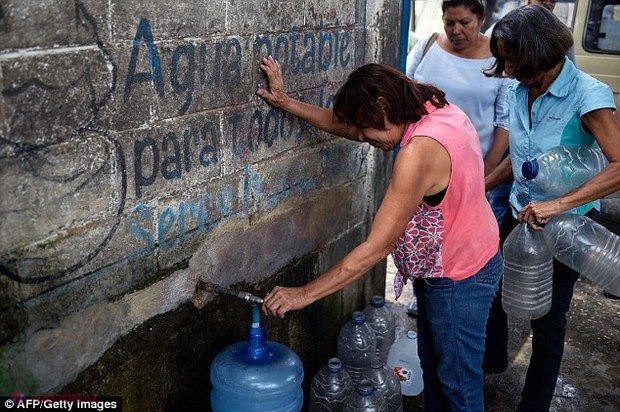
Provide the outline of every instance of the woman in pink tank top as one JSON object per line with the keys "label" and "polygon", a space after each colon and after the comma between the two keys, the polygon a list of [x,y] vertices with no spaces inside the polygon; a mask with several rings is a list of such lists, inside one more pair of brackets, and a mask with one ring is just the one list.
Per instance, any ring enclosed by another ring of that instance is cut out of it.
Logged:
{"label": "woman in pink tank top", "polygon": [[448,104],[442,91],[430,85],[416,83],[394,68],[380,64],[367,64],[353,71],[335,95],[333,109],[324,108],[295,100],[285,93],[281,65],[270,56],[262,59],[261,67],[268,79],[268,89],[259,88],[256,94],[272,106],[297,116],[323,131],[387,151],[400,148],[395,160],[392,177],[366,240],[353,249],[340,261],[316,279],[301,287],[276,286],[266,297],[262,309],[266,316],[283,317],[289,310],[299,310],[355,281],[392,252],[398,270],[395,286],[396,298],[407,280],[412,279],[418,300],[418,350],[423,371],[425,408],[429,411],[484,411],[482,364],[487,316],[498,287],[502,266],[497,223],[485,197],[483,163],[478,136],[467,116],[456,106]]}

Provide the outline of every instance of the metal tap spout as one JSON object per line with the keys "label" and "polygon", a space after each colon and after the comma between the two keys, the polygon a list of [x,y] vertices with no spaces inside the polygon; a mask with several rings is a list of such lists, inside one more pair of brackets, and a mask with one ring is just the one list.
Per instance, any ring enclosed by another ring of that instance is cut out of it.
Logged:
{"label": "metal tap spout", "polygon": [[243,300],[249,303],[254,304],[260,305],[263,303],[263,299],[257,296],[241,291],[236,291],[210,282],[206,282],[199,280],[196,287],[198,289],[204,290],[211,293],[218,294],[223,294],[235,297]]}

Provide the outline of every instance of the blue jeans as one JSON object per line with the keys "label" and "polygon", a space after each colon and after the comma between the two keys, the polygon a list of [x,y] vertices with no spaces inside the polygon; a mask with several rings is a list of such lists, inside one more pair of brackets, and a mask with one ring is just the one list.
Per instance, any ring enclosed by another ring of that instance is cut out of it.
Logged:
{"label": "blue jeans", "polygon": [[509,198],[512,182],[503,183],[490,191],[488,199],[499,226],[501,227],[505,216],[510,213]]}
{"label": "blue jeans", "polygon": [[432,412],[454,411],[463,412],[484,412],[483,379],[482,363],[485,344],[485,329],[490,306],[496,294],[503,268],[503,260],[499,251],[476,275],[460,281],[455,281],[445,278],[419,278],[414,280],[414,287],[418,302],[418,351],[423,372],[425,409]]}

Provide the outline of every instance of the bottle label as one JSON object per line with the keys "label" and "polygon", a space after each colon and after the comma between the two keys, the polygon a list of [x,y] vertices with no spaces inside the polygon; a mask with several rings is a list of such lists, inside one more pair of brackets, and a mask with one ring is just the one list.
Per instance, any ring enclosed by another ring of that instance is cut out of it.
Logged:
{"label": "bottle label", "polygon": [[399,381],[407,383],[411,382],[411,381],[413,377],[413,372],[412,370],[405,367],[399,366],[395,366],[394,371]]}

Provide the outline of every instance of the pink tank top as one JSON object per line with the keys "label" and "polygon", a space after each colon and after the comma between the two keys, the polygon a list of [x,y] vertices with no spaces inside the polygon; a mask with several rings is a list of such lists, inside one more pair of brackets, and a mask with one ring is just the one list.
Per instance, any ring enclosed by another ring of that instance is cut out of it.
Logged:
{"label": "pink tank top", "polygon": [[499,246],[499,231],[496,220],[485,196],[483,162],[479,140],[475,129],[465,114],[456,105],[447,105],[442,108],[437,108],[428,102],[424,105],[429,113],[419,121],[408,125],[401,141],[401,147],[405,146],[416,136],[424,136],[433,138],[445,148],[451,157],[452,171],[448,186],[442,201],[436,206],[431,206],[422,201],[391,253],[397,270],[394,283],[396,299],[400,296],[407,279],[418,277],[444,277],[454,280],[461,280],[476,274],[497,253]]}

